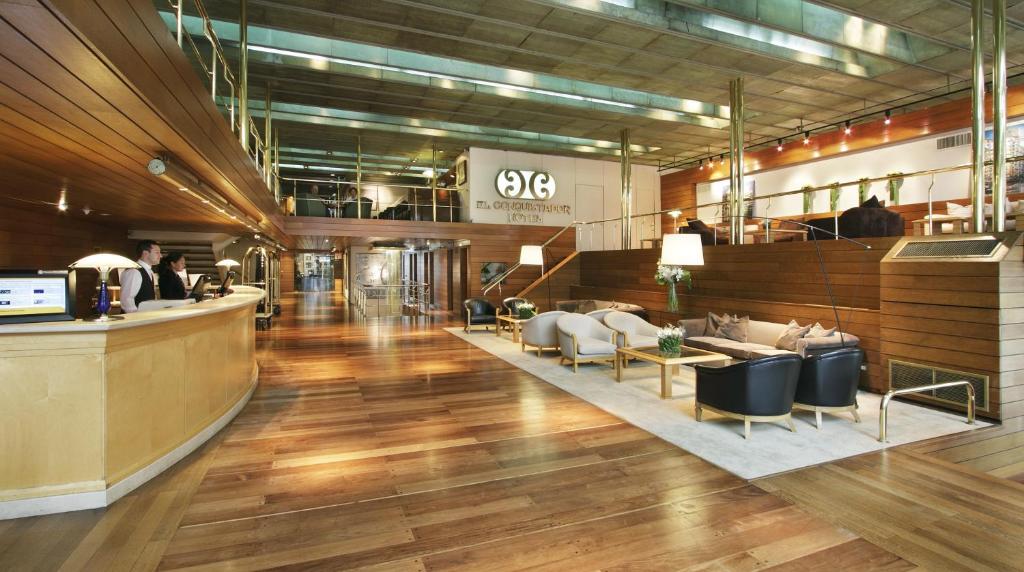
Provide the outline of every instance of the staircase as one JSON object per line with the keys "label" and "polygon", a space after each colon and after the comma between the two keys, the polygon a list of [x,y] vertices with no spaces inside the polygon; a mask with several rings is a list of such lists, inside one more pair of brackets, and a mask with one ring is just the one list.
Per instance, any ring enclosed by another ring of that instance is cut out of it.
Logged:
{"label": "staircase", "polygon": [[215,264],[216,260],[212,244],[208,241],[164,240],[161,244],[161,248],[165,255],[170,252],[181,252],[185,255],[187,272],[191,274],[209,274],[215,283],[220,280],[218,270]]}
{"label": "staircase", "polygon": [[515,295],[516,297],[523,298],[544,282],[554,276],[559,271],[577,257],[581,252],[577,250],[572,252],[548,270],[537,279]]}

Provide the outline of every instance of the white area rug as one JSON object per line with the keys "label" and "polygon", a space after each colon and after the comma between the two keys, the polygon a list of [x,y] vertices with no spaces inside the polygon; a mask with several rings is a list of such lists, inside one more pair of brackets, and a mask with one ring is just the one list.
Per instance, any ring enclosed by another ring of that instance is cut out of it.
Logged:
{"label": "white area rug", "polygon": [[823,414],[822,430],[815,430],[813,412],[793,412],[797,433],[790,432],[782,423],[752,423],[750,441],[743,439],[743,423],[705,411],[703,423],[694,420],[694,370],[683,365],[673,383],[673,398],[660,400],[660,369],[654,364],[633,362],[624,370],[622,383],[615,382],[614,368],[603,364],[581,364],[579,374],[573,374],[571,365],[561,366],[556,352],[548,351],[538,358],[535,351],[525,353],[504,334],[500,338],[489,332],[464,333],[460,328],[445,328],[448,332],[620,418],[745,479],[752,479],[836,460],[885,448],[987,426],[983,421],[973,426],[966,424],[964,415],[934,410],[895,400],[889,406],[888,430],[890,442],[884,445],[877,440],[880,395],[861,391],[858,398],[862,423],[855,424],[850,413]]}

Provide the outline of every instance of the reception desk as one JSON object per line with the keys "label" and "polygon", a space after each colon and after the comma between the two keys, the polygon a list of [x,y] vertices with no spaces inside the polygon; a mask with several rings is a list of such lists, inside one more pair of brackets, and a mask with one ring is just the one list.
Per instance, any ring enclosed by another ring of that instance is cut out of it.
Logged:
{"label": "reception desk", "polygon": [[189,306],[127,315],[125,319],[101,323],[83,321],[0,325],[0,519],[107,506],[172,465],[207,440],[235,416],[255,390],[258,371],[255,356],[255,307],[265,294],[260,288],[236,287],[231,295]]}

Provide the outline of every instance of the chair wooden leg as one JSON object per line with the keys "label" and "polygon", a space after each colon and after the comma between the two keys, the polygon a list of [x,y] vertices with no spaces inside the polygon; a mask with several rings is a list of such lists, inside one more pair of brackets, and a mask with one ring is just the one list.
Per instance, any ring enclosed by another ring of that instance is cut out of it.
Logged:
{"label": "chair wooden leg", "polygon": [[815,410],[816,424],[816,429],[820,430],[821,429],[822,421],[822,412],[819,410]]}
{"label": "chair wooden leg", "polygon": [[521,352],[525,352],[525,343],[522,343],[521,346]]}
{"label": "chair wooden leg", "polygon": [[851,411],[855,420],[855,423],[860,423],[861,419],[858,412],[856,408],[855,408],[851,410]]}
{"label": "chair wooden leg", "polygon": [[578,363],[574,358],[573,363],[573,370],[574,374],[577,373],[578,373]]}
{"label": "chair wooden leg", "polygon": [[749,441],[750,437],[751,421],[748,419],[744,419],[744,438]]}
{"label": "chair wooden leg", "polygon": [[702,409],[699,403],[695,403],[695,418],[697,422],[702,422]]}
{"label": "chair wooden leg", "polygon": [[793,422],[791,415],[786,415],[785,420],[785,421],[789,428],[791,432],[796,432],[796,428]]}
{"label": "chair wooden leg", "polygon": [[537,352],[538,357],[541,357],[542,355],[542,348],[539,346],[538,345]]}

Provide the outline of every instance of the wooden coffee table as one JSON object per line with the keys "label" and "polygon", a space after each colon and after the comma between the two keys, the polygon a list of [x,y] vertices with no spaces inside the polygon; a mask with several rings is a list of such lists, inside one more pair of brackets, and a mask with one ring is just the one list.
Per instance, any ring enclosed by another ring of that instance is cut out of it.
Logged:
{"label": "wooden coffee table", "polygon": [[615,366],[617,383],[621,381],[623,362],[628,359],[636,359],[658,364],[661,370],[661,399],[669,399],[672,395],[672,376],[679,373],[679,365],[686,365],[704,362],[714,362],[733,361],[729,355],[683,346],[679,356],[667,356],[662,354],[658,348],[654,347],[618,348],[616,352]]}
{"label": "wooden coffee table", "polygon": [[512,341],[519,344],[520,338],[521,324],[524,320],[512,315],[498,315],[495,334],[500,337],[502,329],[502,322],[507,323],[509,328],[512,333]]}

